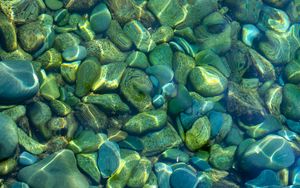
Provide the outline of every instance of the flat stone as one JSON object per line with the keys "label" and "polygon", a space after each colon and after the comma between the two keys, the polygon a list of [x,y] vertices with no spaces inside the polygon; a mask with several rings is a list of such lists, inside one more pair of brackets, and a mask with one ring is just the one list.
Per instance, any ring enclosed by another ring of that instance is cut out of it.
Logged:
{"label": "flat stone", "polygon": [[36,157],[36,156],[29,153],[25,151],[21,153],[19,157],[19,163],[24,166],[32,165],[33,164],[37,162],[38,161],[38,157]]}
{"label": "flat stone", "polygon": [[38,78],[30,61],[23,61],[11,60],[13,61],[6,60],[8,61],[0,61],[0,83],[1,87],[0,94],[0,104],[15,104],[31,98],[38,92],[39,87],[39,83]]}
{"label": "flat stone", "polygon": [[0,160],[2,160],[13,155],[18,144],[18,137],[17,130],[17,126],[13,120],[9,117],[1,113],[0,114],[0,131],[1,129],[0,136],[0,149],[1,147],[0,154]]}
{"label": "flat stone", "polygon": [[192,171],[188,169],[184,168],[179,168],[175,170],[174,171],[170,178],[170,183],[173,188],[187,188],[196,187],[197,183],[198,184],[196,176],[196,174]]}
{"label": "flat stone", "polygon": [[[49,188],[55,187],[60,188],[88,188],[89,184],[85,177],[80,172],[77,167],[75,157],[72,151],[65,149],[60,151],[56,152],[42,160],[34,164],[21,169],[18,173],[18,179],[26,183],[33,188],[38,188],[42,187]],[[44,181],[39,181],[42,179]],[[60,182],[64,182],[63,184]],[[52,172],[55,171],[55,173]]]}
{"label": "flat stone", "polygon": [[96,33],[100,33],[108,29],[109,26],[112,19],[111,14],[109,10],[105,4],[104,3],[100,3],[93,9],[91,14],[90,17],[90,22],[92,30]]}
{"label": "flat stone", "polygon": [[79,60],[83,60],[87,55],[87,51],[85,47],[83,46],[73,46],[68,48],[63,51],[62,55],[65,60],[70,62]]}

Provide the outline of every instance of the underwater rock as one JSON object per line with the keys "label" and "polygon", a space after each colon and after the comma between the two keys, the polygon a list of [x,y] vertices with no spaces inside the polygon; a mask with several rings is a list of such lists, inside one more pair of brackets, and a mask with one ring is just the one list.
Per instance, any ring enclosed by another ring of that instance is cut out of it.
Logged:
{"label": "underwater rock", "polygon": [[97,4],[99,0],[63,0],[65,7],[66,8],[71,11],[76,11],[83,12],[88,10]]}
{"label": "underwater rock", "polygon": [[148,67],[149,67],[148,57],[143,52],[139,51],[134,51],[127,57],[129,58],[127,58],[125,63],[130,67],[136,68],[145,69]]}
{"label": "underwater rock", "polygon": [[250,24],[245,24],[244,26],[243,24],[242,31],[242,41],[247,45],[251,47],[253,43],[253,41],[259,37],[260,33],[259,29],[254,25]]}
{"label": "underwater rock", "polygon": [[100,33],[108,29],[109,26],[112,18],[109,10],[105,4],[103,3],[101,3],[95,7],[92,11],[90,17],[90,22],[92,30],[96,33]]}
{"label": "underwater rock", "polygon": [[179,168],[175,170],[174,170],[170,177],[170,183],[173,188],[187,188],[194,187],[198,184],[196,176],[196,174],[192,171],[188,169],[184,168]]}
{"label": "underwater rock", "polygon": [[289,62],[285,67],[283,72],[284,76],[289,83],[297,84],[300,83],[300,62],[298,61],[292,60],[294,61]]}
{"label": "underwater rock", "polygon": [[266,169],[267,170],[263,170],[255,179],[250,180],[245,183],[246,188],[263,187],[269,187],[267,186],[274,187],[280,187],[281,185],[280,180],[278,176],[274,171]]}
{"label": "underwater rock", "polygon": [[182,84],[185,85],[187,81],[189,73],[190,73],[195,66],[195,60],[191,57],[181,52],[176,52],[173,57],[173,63],[174,77],[178,84]]}
{"label": "underwater rock", "polygon": [[151,161],[146,158],[147,157],[142,157],[139,161],[139,162],[133,170],[130,178],[128,179],[127,186],[134,188],[143,187],[146,183],[149,177],[151,170],[152,166]]}
{"label": "underwater rock", "polygon": [[270,5],[271,6],[279,8],[282,8],[292,1],[293,0],[263,0],[263,2]]}
{"label": "underwater rock", "polygon": [[2,37],[1,37],[3,41],[2,40],[1,45],[6,51],[11,52],[17,49],[17,40],[16,29],[13,23],[7,19],[5,15],[4,14],[0,12],[0,33]]}
{"label": "underwater rock", "polygon": [[95,182],[99,183],[101,179],[101,175],[99,170],[97,166],[97,157],[98,157],[97,153],[91,153],[85,154],[81,153],[83,154],[77,154],[76,157],[79,168],[81,169],[92,178]]}
{"label": "underwater rock", "polygon": [[300,105],[299,107],[298,102],[300,99],[300,89],[297,85],[291,84],[286,84],[283,88],[283,96],[282,100],[281,109],[282,114],[286,116],[288,118],[298,121],[300,120]]}
{"label": "underwater rock", "polygon": [[85,47],[81,46],[73,46],[68,48],[63,51],[62,55],[64,59],[65,60],[71,62],[75,61],[82,60],[87,56],[87,51]]}
{"label": "underwater rock", "polygon": [[159,187],[165,188],[169,188],[171,187],[169,181],[170,183],[170,177],[173,172],[172,168],[168,165],[164,163],[160,162],[156,163],[155,162],[154,169],[155,173],[157,177],[157,182]]}
{"label": "underwater rock", "polygon": [[151,65],[155,66],[156,65],[165,65],[171,67],[172,67],[172,62],[173,52],[169,44],[168,43],[164,43],[157,46],[150,52],[149,56],[149,60],[151,64]]}
{"label": "underwater rock", "polygon": [[210,151],[210,156],[209,161],[212,166],[220,170],[229,170],[232,166],[233,165],[235,152],[237,148],[236,146],[231,146],[223,148],[223,147],[217,144],[212,145]]}
{"label": "underwater rock", "polygon": [[25,151],[21,153],[19,157],[19,163],[24,166],[26,166],[31,165],[37,162],[38,161],[38,157],[29,153]]}

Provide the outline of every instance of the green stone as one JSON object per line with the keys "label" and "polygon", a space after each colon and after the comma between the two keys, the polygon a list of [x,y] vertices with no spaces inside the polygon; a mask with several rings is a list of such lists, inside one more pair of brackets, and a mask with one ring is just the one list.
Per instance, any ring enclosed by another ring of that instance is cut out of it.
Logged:
{"label": "green stone", "polygon": [[94,8],[90,16],[90,19],[91,27],[95,33],[100,33],[108,29],[109,26],[112,18],[109,10],[105,4],[104,3],[100,3]]}
{"label": "green stone", "polygon": [[183,111],[192,105],[192,98],[189,93],[187,89],[186,89],[184,85],[180,84],[179,83],[177,90],[177,96],[171,99],[168,103],[168,112],[171,114],[177,114]]}
{"label": "green stone", "polygon": [[7,109],[3,111],[0,112],[5,115],[10,117],[12,120],[16,122],[21,118],[26,115],[26,107],[23,105],[19,105],[15,106],[11,108]]}
{"label": "green stone", "polygon": [[86,19],[88,18],[83,18],[78,24],[78,32],[77,32],[79,36],[83,39],[85,40],[83,41],[91,41],[95,39],[95,34],[91,27],[89,20]]}
{"label": "green stone", "polygon": [[236,146],[231,146],[224,148],[217,144],[215,144],[211,147],[209,161],[212,166],[220,170],[229,170],[232,166],[233,165],[235,152],[237,148]]}
{"label": "green stone", "polygon": [[83,19],[81,15],[77,13],[72,13],[70,16],[68,24],[71,26],[76,26],[77,28],[78,23]]}
{"label": "green stone", "polygon": [[114,142],[118,142],[122,141],[127,138],[128,134],[127,132],[114,128],[109,128],[108,130],[107,128],[108,140]]}
{"label": "green stone", "polygon": [[149,60],[152,66],[153,65],[165,65],[171,67],[172,67],[172,63],[173,53],[171,48],[169,44],[165,43],[157,46],[150,52],[149,56]]}
{"label": "green stone", "polygon": [[73,151],[75,153],[86,153],[93,152],[97,151],[100,147],[100,145],[106,140],[99,135],[90,130],[85,130],[81,132],[80,133],[75,139],[74,139],[70,141],[67,147]]}
{"label": "green stone", "polygon": [[116,20],[112,20],[110,25],[106,33],[106,34],[115,45],[122,50],[126,51],[130,49],[131,48],[133,44],[131,40],[125,33],[120,25]]}
{"label": "green stone", "polygon": [[92,91],[97,91],[97,92],[105,90],[114,90],[118,88],[123,74],[126,68],[126,64],[124,63],[108,63],[110,64],[102,65],[100,69],[100,74],[97,75],[95,80],[92,86]]}
{"label": "green stone", "polygon": [[161,24],[161,25],[165,25],[169,26],[174,27],[181,23],[185,20],[187,14],[183,7],[181,5],[179,0],[149,0],[148,4],[147,5],[148,7],[152,12],[158,19]]}
{"label": "green stone", "polygon": [[91,153],[85,154],[81,153],[76,155],[77,163],[80,169],[81,169],[93,179],[96,183],[100,183],[101,177],[100,171],[99,170],[97,166],[97,160],[98,156],[97,153]]}
{"label": "green stone", "polygon": [[157,177],[156,176],[154,172],[152,171],[151,171],[148,179],[146,183],[143,187],[144,188],[151,188],[158,187]]}
{"label": "green stone", "polygon": [[282,92],[282,87],[278,86],[279,85],[274,85],[273,87],[266,91],[265,96],[265,103],[267,107],[267,108],[272,115],[279,117],[281,113],[280,110],[280,106],[282,102],[283,93]]}
{"label": "green stone", "polygon": [[86,46],[88,53],[89,56],[93,56],[97,57],[102,64],[114,62],[124,62],[128,55],[122,52],[108,39],[99,39],[97,40],[93,40],[86,43]]}
{"label": "green stone", "polygon": [[79,65],[78,70],[76,74],[76,88],[75,93],[78,97],[82,97],[88,94],[92,87],[100,72],[100,64],[96,58],[92,57],[88,58],[84,61],[84,62]]}
{"label": "green stone", "polygon": [[17,38],[16,29],[13,23],[14,22],[9,21],[5,15],[1,12],[0,15],[0,34],[3,40],[4,41],[0,44],[4,45],[2,47],[7,51],[11,52],[17,49],[18,44],[17,43]]}
{"label": "green stone", "polygon": [[59,0],[45,0],[44,2],[47,7],[52,10],[58,10],[62,8],[64,4]]}
{"label": "green stone", "polygon": [[172,148],[174,149],[169,149],[167,150],[162,153],[161,157],[163,160],[167,160],[173,162],[183,162],[187,163],[188,162],[190,158],[188,154],[179,149],[176,149]]}
{"label": "green stone", "polygon": [[191,83],[196,91],[201,95],[208,97],[210,97],[218,95],[224,92],[227,88],[228,81],[227,80],[217,69],[211,66],[207,65],[202,65],[204,66],[198,66],[196,67],[191,71],[189,76]]}
{"label": "green stone", "polygon": [[293,61],[289,63],[285,66],[284,71],[284,73],[283,71],[285,77],[288,82],[295,84],[299,84],[300,82],[300,62],[298,61]]}
{"label": "green stone", "polygon": [[161,110],[151,110],[153,111],[148,111],[140,113],[132,117],[122,128],[124,130],[129,133],[141,135],[146,133],[149,132],[159,130],[163,128],[166,124],[167,120],[167,115],[165,111]]}
{"label": "green stone", "polygon": [[42,73],[43,80],[40,86],[40,93],[42,97],[48,100],[52,100],[56,99],[60,97],[60,94],[58,86],[56,79],[56,78],[53,74],[47,75],[46,74],[44,70],[41,70],[41,75]]}
{"label": "green stone", "polygon": [[55,13],[53,17],[54,18],[54,22],[58,25],[60,26],[64,25],[69,21],[65,19],[68,19],[70,15],[69,14],[68,10],[66,9],[61,9],[56,11],[55,12]]}
{"label": "green stone", "polygon": [[70,112],[71,114],[72,109],[69,105],[59,100],[51,100],[49,104],[52,110],[59,116],[67,116]]}
{"label": "green stone", "polygon": [[95,6],[98,2],[97,0],[74,0],[76,1],[72,0],[64,0],[65,7],[69,10],[73,12],[85,12],[89,10],[91,10],[91,8]]}
{"label": "green stone", "polygon": [[32,61],[32,59],[33,59],[31,55],[23,50],[19,45],[16,50],[11,52],[6,52],[4,49],[0,48],[0,57],[3,61],[6,60],[27,60]]}
{"label": "green stone", "polygon": [[150,95],[150,91],[151,92],[153,87],[151,82],[148,77],[143,71],[136,69],[131,68],[127,68],[122,78],[120,85],[120,90],[121,92],[130,104],[134,106],[139,111],[146,111],[152,109],[153,109],[152,103],[152,99]]}
{"label": "green stone", "polygon": [[127,183],[127,186],[133,188],[138,188],[143,187],[146,183],[149,177],[152,167],[151,161],[144,157],[142,157],[136,167],[134,168],[130,178],[129,179]]}
{"label": "green stone", "polygon": [[106,114],[99,110],[95,105],[91,104],[79,103],[75,108],[76,112],[75,113],[77,118],[81,124],[82,126],[86,126],[91,128],[97,132],[106,128],[107,124],[107,118]]}
{"label": "green stone", "polygon": [[67,122],[65,118],[59,117],[53,117],[48,121],[47,126],[50,131],[52,131],[52,134],[54,134],[58,132],[60,132],[67,127]]}
{"label": "green stone", "polygon": [[37,155],[42,153],[46,151],[47,149],[47,145],[42,144],[32,138],[25,133],[22,129],[18,128],[17,127],[18,138],[19,144],[27,151],[33,154],[35,154]]}
{"label": "green stone", "polygon": [[163,25],[164,26],[160,26],[152,35],[152,39],[153,39],[155,43],[164,43],[168,42],[173,38],[174,34],[174,33],[173,29],[169,26]]}
{"label": "green stone", "polygon": [[299,107],[298,102],[300,99],[300,87],[296,85],[292,84],[286,84],[283,88],[283,96],[282,100],[281,109],[282,114],[286,116],[286,118],[293,119],[291,120],[299,121],[300,119],[300,105]]}
{"label": "green stone", "polygon": [[142,151],[144,148],[144,146],[140,138],[135,136],[127,136],[126,139],[118,143],[118,146],[119,144],[120,148],[129,149],[137,151]]}
{"label": "green stone", "polygon": [[55,39],[54,44],[54,48],[61,52],[70,47],[79,45],[81,41],[78,35],[71,33],[61,33],[63,34],[58,34]]}
{"label": "green stone", "polygon": [[189,149],[192,151],[198,150],[199,149],[205,145],[206,145],[209,140],[211,132],[211,126],[209,120],[205,115],[194,122],[191,129],[190,129],[186,132],[186,136],[185,143],[188,149]]}
{"label": "green stone", "polygon": [[8,158],[10,159],[1,160],[0,163],[0,175],[3,176],[10,174],[17,166],[17,162],[15,158]]}
{"label": "green stone", "polygon": [[149,133],[141,138],[144,145],[144,149],[141,153],[146,156],[151,156],[162,152],[168,149],[177,147],[181,145],[182,141],[177,132],[173,127],[172,125],[168,124],[164,128],[159,131],[151,133]]}
{"label": "green stone", "polygon": [[135,45],[140,51],[147,52],[151,51],[156,45],[154,41],[153,41],[149,32],[143,25],[142,23],[136,20],[134,20],[130,22],[126,23],[123,29],[124,31],[127,35],[133,42]]}
{"label": "green stone", "polygon": [[149,65],[149,64],[147,56],[143,52],[139,51],[134,51],[127,57],[129,58],[127,58],[125,63],[130,67],[136,68],[145,69],[150,66]]}
{"label": "green stone", "polygon": [[133,171],[138,164],[140,159],[140,155],[137,152],[130,150],[121,149],[120,153],[122,158],[121,164],[119,168],[107,181],[106,187],[109,188],[121,188],[125,187],[129,179],[133,172]]}
{"label": "green stone", "polygon": [[194,43],[197,40],[193,30],[191,27],[186,27],[184,28],[180,29],[182,28],[176,29],[174,30],[174,34],[181,37],[185,38],[187,41],[192,42]]}
{"label": "green stone", "polygon": [[176,52],[173,57],[173,67],[175,75],[175,79],[177,82],[177,83],[185,85],[187,81],[188,77],[188,76],[191,71],[195,66],[195,60],[191,57],[181,52]]}
{"label": "green stone", "polygon": [[42,68],[47,70],[54,69],[58,69],[62,63],[62,57],[60,53],[54,48],[51,48],[45,52],[35,60],[39,62],[42,64]]}
{"label": "green stone", "polygon": [[96,105],[101,109],[109,113],[117,113],[117,114],[121,113],[126,113],[130,111],[130,109],[127,104],[123,102],[119,95],[115,94],[90,94],[90,95],[83,97],[82,101],[86,103],[91,103]]}
{"label": "green stone", "polygon": [[69,83],[75,83],[76,79],[76,75],[80,64],[81,64],[81,61],[76,61],[74,62],[62,63],[60,67],[60,72],[64,80]]}

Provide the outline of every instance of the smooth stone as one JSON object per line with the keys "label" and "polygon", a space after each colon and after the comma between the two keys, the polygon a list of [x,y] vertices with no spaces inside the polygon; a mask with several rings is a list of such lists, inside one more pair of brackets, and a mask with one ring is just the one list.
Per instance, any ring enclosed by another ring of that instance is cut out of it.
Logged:
{"label": "smooth stone", "polygon": [[212,166],[220,170],[229,170],[232,166],[233,165],[235,152],[237,148],[236,146],[231,146],[224,148],[217,144],[215,144],[211,147],[209,161]]}
{"label": "smooth stone", "polygon": [[238,146],[244,139],[244,135],[243,131],[238,128],[237,126],[233,126],[229,132],[227,134],[224,140],[227,145],[236,145]]}
{"label": "smooth stone", "polygon": [[[48,188],[54,187],[63,188],[88,188],[89,184],[85,177],[81,174],[77,167],[75,157],[72,151],[65,149],[60,151],[56,152],[42,160],[34,164],[21,169],[18,173],[18,179],[28,184],[30,187],[35,188],[43,187]],[[42,179],[45,181],[38,181]],[[53,173],[54,170],[57,173]],[[62,185],[61,182],[65,182]],[[44,183],[47,182],[47,184]]]}
{"label": "smooth stone", "polygon": [[19,182],[18,181],[14,182],[11,186],[11,188],[30,188],[29,185],[23,182]]}
{"label": "smooth stone", "polygon": [[169,67],[165,65],[156,65],[149,67],[146,69],[146,73],[155,77],[159,82],[159,86],[161,87],[167,83],[172,81],[174,74],[173,70]]}
{"label": "smooth stone", "polygon": [[148,111],[140,113],[132,117],[122,128],[124,130],[129,133],[141,135],[149,132],[156,131],[161,129],[166,125],[167,121],[167,114],[165,111],[161,110],[151,110],[153,111]]}
{"label": "smooth stone", "polygon": [[274,171],[266,169],[267,170],[263,170],[255,179],[250,180],[245,183],[245,187],[248,188],[265,187],[274,187],[274,188],[278,186],[278,188],[282,186],[281,185],[278,175]]}
{"label": "smooth stone", "polygon": [[196,120],[192,126],[193,127],[186,132],[186,136],[185,143],[188,149],[192,151],[199,149],[205,145],[209,140],[211,132],[211,126],[209,120],[205,115],[197,120]]}
{"label": "smooth stone", "polygon": [[58,34],[55,38],[54,44],[54,48],[61,52],[62,52],[68,48],[70,48],[74,46],[78,46],[80,43],[80,37],[78,35],[71,33],[61,33],[63,34]]}
{"label": "smooth stone", "polygon": [[175,83],[173,82],[169,82],[171,83],[168,83],[162,86],[162,88],[161,88],[163,96],[168,98],[172,98],[176,97],[177,93],[177,87]]}
{"label": "smooth stone", "polygon": [[189,162],[190,162],[192,166],[196,168],[197,170],[202,171],[207,171],[211,169],[211,168],[210,164],[206,161],[200,158],[200,157],[195,156],[191,158]]}
{"label": "smooth stone", "polygon": [[114,127],[113,128],[109,128],[107,131],[108,136],[108,140],[114,142],[119,142],[127,138],[128,134],[127,132],[117,129],[119,128]]}
{"label": "smooth stone", "polygon": [[3,40],[1,43],[1,45],[6,51],[11,52],[16,50],[18,45],[17,42],[17,38],[16,29],[13,22],[9,21],[5,15],[1,12],[0,15],[0,32]]}
{"label": "smooth stone", "polygon": [[147,181],[143,188],[151,188],[158,187],[157,177],[156,176],[154,172],[152,170]]}
{"label": "smooth stone", "polygon": [[173,68],[175,76],[174,77],[177,82],[177,83],[185,85],[187,81],[189,73],[190,73],[195,66],[195,60],[191,57],[181,52],[176,52],[173,57]]}
{"label": "smooth stone", "polygon": [[11,174],[16,168],[17,167],[17,163],[16,159],[12,158],[7,158],[9,159],[1,160],[0,163],[0,175],[3,176]]}
{"label": "smooth stone", "polygon": [[138,137],[132,136],[127,136],[125,139],[118,143],[118,144],[120,148],[129,149],[137,151],[141,151],[145,148],[144,147],[142,140]]}
{"label": "smooth stone", "polygon": [[0,104],[15,104],[31,98],[38,92],[39,87],[39,83],[38,78],[36,74],[30,61],[12,60],[8,60],[6,61],[0,61],[0,70],[1,74],[0,79],[1,90],[0,93]]}
{"label": "smooth stone", "polygon": [[299,186],[300,184],[300,173],[299,175],[300,168],[298,164],[297,166],[292,169],[290,175],[291,178],[290,179],[291,184],[295,185],[295,187]]}
{"label": "smooth stone", "polygon": [[155,95],[153,98],[152,102],[154,107],[156,108],[160,108],[161,107],[165,104],[166,100],[164,96],[162,95]]}
{"label": "smooth stone", "polygon": [[260,33],[259,29],[254,25],[252,24],[245,24],[244,26],[243,24],[242,31],[242,40],[246,45],[251,47],[253,43],[253,41],[259,37]]}
{"label": "smooth stone", "polygon": [[85,47],[83,46],[73,46],[68,48],[63,51],[62,55],[65,60],[70,62],[74,61],[83,60],[87,55],[87,51]]}
{"label": "smooth stone", "polygon": [[97,166],[97,157],[98,159],[97,153],[90,153],[84,154],[86,153],[76,154],[77,163],[80,169],[81,169],[92,178],[95,182],[99,183],[101,179],[101,175],[99,170]]}
{"label": "smooth stone", "polygon": [[44,152],[48,149],[48,146],[46,144],[42,144],[35,140],[25,133],[22,129],[18,128],[17,129],[18,139],[20,146],[21,146],[27,151],[31,153],[31,154],[38,155]]}
{"label": "smooth stone", "polygon": [[173,30],[170,26],[163,25],[158,28],[157,29],[153,34],[152,32],[152,39],[157,43],[164,43],[168,42],[172,39],[174,35],[174,31]]}
{"label": "smooth stone", "polygon": [[279,136],[275,135],[268,135],[262,139],[249,145],[243,154],[239,161],[242,168],[246,171],[250,172],[254,170],[267,168],[273,170],[279,170],[290,166],[294,163],[295,159],[295,155],[289,143],[283,138]]}
{"label": "smooth stone", "polygon": [[96,38],[96,35],[94,31],[92,30],[91,25],[87,17],[82,19],[81,19],[78,24],[77,27],[78,29],[76,33],[85,41],[87,42],[92,41]]}
{"label": "smooth stone", "polygon": [[62,63],[62,57],[61,53],[60,53],[54,48],[52,48],[48,50],[41,55],[37,57],[36,61],[41,62],[43,70],[44,69],[49,70],[54,69],[54,70],[59,68]]}
{"label": "smooth stone", "polygon": [[169,149],[163,152],[161,156],[160,157],[161,159],[174,162],[188,162],[189,160],[189,155],[186,153],[178,149],[172,148],[174,149]]}
{"label": "smooth stone", "polygon": [[169,43],[173,45],[171,46],[179,49],[180,49],[180,51],[184,52],[188,55],[192,57],[195,57],[196,53],[200,50],[200,46],[197,44],[191,44],[183,38],[179,37],[174,37],[173,40],[175,40]]}
{"label": "smooth stone", "polygon": [[133,170],[130,178],[128,179],[127,186],[132,188],[136,188],[143,187],[146,183],[148,179],[151,172],[152,166],[152,165],[151,161],[146,158],[147,157],[142,157],[137,165]]}
{"label": "smooth stone", "polygon": [[74,62],[66,62],[61,64],[60,68],[60,72],[62,76],[65,81],[72,84],[75,83],[76,79],[77,76],[76,76],[79,66],[81,63],[81,61],[76,61]]}
{"label": "smooth stone", "polygon": [[72,109],[69,105],[62,101],[58,100],[51,100],[49,104],[54,113],[59,116],[64,117],[71,113]]}
{"label": "smooth stone", "polygon": [[127,57],[129,58],[127,58],[125,63],[129,66],[131,67],[145,69],[150,66],[148,61],[148,57],[143,52],[139,51],[134,51]]}
{"label": "smooth stone", "polygon": [[170,26],[170,27],[174,27],[184,21],[187,13],[185,11],[178,0],[150,0],[147,5],[150,10],[158,19],[162,26],[163,25]]}
{"label": "smooth stone", "polygon": [[29,153],[25,151],[21,153],[19,157],[19,163],[24,166],[28,166],[33,164],[37,162],[38,161],[38,157],[36,157],[36,156]]}
{"label": "smooth stone", "polygon": [[152,156],[159,153],[171,148],[175,148],[181,145],[182,141],[177,132],[170,124],[167,124],[164,128],[159,131],[153,132],[154,133],[149,133],[141,138],[142,142],[143,142],[144,148],[142,152],[145,156]]}
{"label": "smooth stone", "polygon": [[98,109],[95,105],[91,104],[79,103],[75,108],[75,113],[76,117],[81,125],[84,126],[86,126],[91,128],[95,131],[98,132],[99,130],[103,130],[106,128],[107,124],[107,115],[103,112]]}
{"label": "smooth stone", "polygon": [[0,127],[1,131],[0,138],[1,136],[0,143],[0,149],[1,147],[0,154],[0,160],[2,160],[9,157],[13,155],[17,147],[18,143],[17,125],[15,123],[11,118],[1,113],[0,114]]}
{"label": "smooth stone", "polygon": [[215,111],[213,111],[209,113],[209,119],[211,126],[211,137],[214,138],[219,141],[224,139],[232,128],[233,121],[231,116],[228,114]]}
{"label": "smooth stone", "polygon": [[154,168],[155,173],[157,177],[158,187],[163,188],[169,188],[171,187],[170,184],[169,185],[171,175],[173,172],[172,168],[168,165],[164,163],[158,162],[159,163],[155,163]]}
{"label": "smooth stone", "polygon": [[111,113],[115,113],[117,114],[121,113],[121,114],[125,113],[130,112],[130,109],[127,104],[123,102],[119,95],[113,93],[111,94],[90,94],[82,98],[82,101],[86,103],[91,103],[96,105],[101,109],[102,109],[107,112]]}
{"label": "smooth stone", "polygon": [[83,62],[79,65],[76,75],[76,84],[75,95],[79,97],[82,97],[88,94],[93,87],[93,85],[101,71],[100,66],[100,64],[96,58],[91,57],[89,58],[88,58]]}
{"label": "smooth stone", "polygon": [[41,96],[47,100],[54,100],[59,98],[60,97],[59,86],[58,88],[57,78],[54,74],[50,73],[48,76],[45,71],[45,70],[42,69],[40,72],[41,72],[42,80],[42,82],[40,86],[40,92]]}
{"label": "smooth stone", "polygon": [[88,153],[97,151],[105,140],[104,139],[106,138],[103,138],[99,135],[90,130],[85,130],[81,132],[80,133],[80,134],[72,140],[69,143],[67,147],[75,153],[75,154],[80,153]]}
{"label": "smooth stone", "polygon": [[50,9],[56,11],[54,10],[58,10],[62,8],[64,4],[62,4],[64,3],[58,0],[45,0],[44,2],[46,6]]}
{"label": "smooth stone", "polygon": [[282,100],[281,109],[282,114],[286,116],[286,118],[293,119],[291,120],[299,121],[300,119],[300,107],[297,102],[298,101],[300,100],[300,87],[296,86],[298,85],[290,84],[286,84],[283,88],[283,96]]}
{"label": "smooth stone", "polygon": [[119,62],[121,63],[111,63],[101,66],[100,71],[96,77],[96,78],[92,86],[92,91],[97,91],[97,92],[105,90],[114,90],[118,88],[121,81],[122,75],[124,74],[126,67],[126,65],[127,64]]}
{"label": "smooth stone", "polygon": [[298,84],[300,83],[300,62],[298,61],[293,61],[289,63],[285,66],[284,71],[284,76],[289,83]]}
{"label": "smooth stone", "polygon": [[110,12],[106,5],[104,3],[100,3],[93,9],[91,14],[90,17],[90,22],[92,30],[96,33],[100,33],[108,29],[111,21],[112,19]]}
{"label": "smooth stone", "polygon": [[271,6],[279,8],[283,8],[285,6],[292,1],[290,0],[263,0],[263,2],[270,5]]}
{"label": "smooth stone", "polygon": [[196,174],[188,169],[183,168],[179,168],[175,170],[174,171],[170,178],[170,183],[173,188],[187,188],[196,187],[197,183],[198,183],[197,181]]}
{"label": "smooth stone", "polygon": [[180,84],[177,87],[177,93],[176,97],[172,98],[168,103],[168,113],[172,114],[174,115],[179,113],[185,110],[192,105],[192,98],[189,93],[187,89],[186,89],[184,85]]}
{"label": "smooth stone", "polygon": [[300,134],[300,121],[295,121],[288,119],[287,118],[286,123],[287,127],[292,131],[296,133]]}
{"label": "smooth stone", "polygon": [[84,12],[89,10],[97,4],[99,2],[96,0],[65,0],[64,2],[63,0],[65,7],[66,8],[71,11],[78,12],[82,12],[80,11]]}
{"label": "smooth stone", "polygon": [[224,92],[227,88],[228,82],[226,78],[219,71],[213,67],[208,65],[204,65],[202,66],[198,66],[191,70],[189,77],[192,84],[196,91],[201,95],[208,97],[210,97],[218,95]]}
{"label": "smooth stone", "polygon": [[169,44],[165,43],[164,43],[157,46],[150,52],[149,56],[149,60],[152,66],[153,65],[165,65],[171,67],[172,67],[172,62],[173,52]]}
{"label": "smooth stone", "polygon": [[98,158],[97,163],[102,176],[105,178],[107,178],[113,175],[117,170],[120,166],[121,160],[121,158],[119,149],[113,142],[107,141],[101,145],[99,150],[98,153]]}
{"label": "smooth stone", "polygon": [[267,91],[265,95],[265,103],[269,111],[272,115],[277,117],[280,116],[281,112],[280,111],[280,107],[282,103],[283,92],[282,91],[282,87],[277,85],[275,85],[268,90]]}
{"label": "smooth stone", "polygon": [[13,121],[17,122],[19,120],[24,116],[26,115],[26,107],[23,105],[18,105],[13,107],[2,111],[1,113],[5,115],[10,117]]}
{"label": "smooth stone", "polygon": [[156,45],[154,41],[153,41],[149,32],[143,25],[142,23],[136,20],[133,20],[124,25],[123,29],[124,31],[127,35],[133,42],[137,48],[138,49],[141,51],[146,52],[150,52]]}

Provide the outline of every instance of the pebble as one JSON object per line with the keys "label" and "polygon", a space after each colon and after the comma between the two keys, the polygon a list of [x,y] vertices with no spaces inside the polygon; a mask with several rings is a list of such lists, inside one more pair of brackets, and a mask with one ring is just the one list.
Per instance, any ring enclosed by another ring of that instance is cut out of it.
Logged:
{"label": "pebble", "polygon": [[103,3],[99,3],[92,11],[90,17],[90,22],[92,30],[96,33],[100,33],[107,30],[109,27],[110,23],[112,19],[110,12],[106,5]]}
{"label": "pebble", "polygon": [[97,153],[81,153],[76,155],[77,163],[79,167],[80,168],[92,178],[95,182],[99,183],[101,179],[101,175],[99,170],[97,166],[97,157],[98,159]]}
{"label": "pebble", "polygon": [[152,166],[151,161],[144,157],[142,157],[139,162],[133,170],[131,176],[128,181],[127,184],[127,186],[135,188],[139,187],[143,187],[146,183],[149,177],[151,170]]}
{"label": "pebble", "polygon": [[298,85],[290,84],[286,84],[283,88],[283,95],[281,108],[282,114],[286,116],[288,118],[293,120],[298,121],[300,120],[300,107],[297,102],[298,101],[300,100],[300,87],[296,86]]}
{"label": "pebble", "polygon": [[177,168],[171,175],[170,179],[170,183],[173,188],[187,188],[196,187],[197,183],[197,181],[196,174],[195,174],[191,171],[187,169],[183,168]]}
{"label": "pebble", "polygon": [[253,43],[254,40],[259,36],[260,32],[256,26],[251,24],[245,24],[242,29],[242,41],[247,45],[251,47]]}
{"label": "pebble", "polygon": [[38,157],[35,156],[25,151],[21,153],[19,157],[19,163],[24,166],[32,165],[33,164],[37,162],[38,161]]}
{"label": "pebble", "polygon": [[232,146],[226,147],[224,148],[217,144],[213,144],[215,145],[211,146],[210,153],[209,161],[212,166],[220,170],[229,170],[232,166],[233,165],[235,152],[237,148],[236,146]]}
{"label": "pebble", "polygon": [[18,181],[14,182],[11,186],[11,188],[30,188],[29,185],[23,182],[19,182]]}
{"label": "pebble", "polygon": [[245,183],[245,187],[248,188],[265,187],[278,187],[278,188],[282,186],[281,184],[278,176],[274,171],[266,169],[267,170],[263,170],[255,179],[250,180]]}
{"label": "pebble", "polygon": [[24,101],[33,97],[38,92],[39,86],[39,81],[37,76],[30,61],[12,60],[8,60],[6,61],[0,61],[0,83],[1,87],[0,94],[0,104],[15,104]]}
{"label": "pebble", "polygon": [[173,171],[171,167],[165,163],[159,162],[154,165],[154,170],[157,177],[158,186],[161,188],[170,188],[170,183],[169,185],[170,179],[170,177]]}
{"label": "pebble", "polygon": [[73,46],[68,48],[63,51],[62,55],[64,59],[65,60],[70,62],[74,61],[83,60],[87,55],[87,51],[85,47],[81,46]]}
{"label": "pebble", "polygon": [[187,163],[189,160],[189,155],[186,153],[178,149],[172,148],[167,150],[162,153],[161,158],[164,160],[170,161],[178,163],[179,162],[183,162]]}

